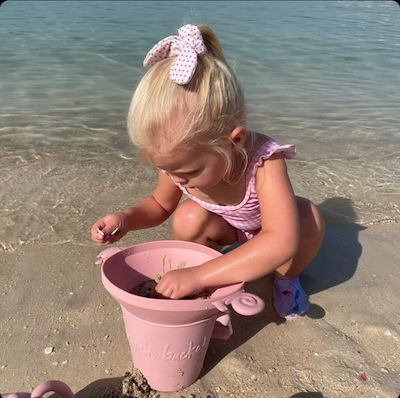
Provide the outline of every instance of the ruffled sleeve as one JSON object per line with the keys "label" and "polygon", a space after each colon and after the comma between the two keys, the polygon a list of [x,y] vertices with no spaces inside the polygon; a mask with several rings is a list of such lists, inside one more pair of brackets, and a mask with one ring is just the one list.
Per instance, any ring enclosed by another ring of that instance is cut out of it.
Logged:
{"label": "ruffled sleeve", "polygon": [[296,150],[295,146],[290,144],[284,145],[279,145],[275,140],[271,139],[263,144],[257,151],[254,155],[248,168],[249,172],[249,178],[255,176],[258,167],[262,166],[263,162],[269,158],[276,153],[283,153],[286,159],[293,159],[296,155]]}

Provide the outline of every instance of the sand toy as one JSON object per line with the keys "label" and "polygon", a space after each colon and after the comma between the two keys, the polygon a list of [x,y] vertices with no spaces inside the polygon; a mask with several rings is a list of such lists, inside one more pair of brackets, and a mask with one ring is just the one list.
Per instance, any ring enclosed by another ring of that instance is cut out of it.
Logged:
{"label": "sand toy", "polygon": [[65,398],[74,398],[74,395],[69,387],[64,383],[60,381],[53,380],[44,382],[39,385],[34,389],[32,393],[18,393],[0,394],[0,398],[42,398],[43,395],[49,392],[53,392],[57,393],[60,397]]}
{"label": "sand toy", "polygon": [[264,303],[260,298],[252,294],[244,292],[243,282],[227,286],[209,288],[207,296],[200,299],[182,299],[178,300],[144,297],[131,293],[134,288],[149,280],[157,280],[171,269],[196,266],[221,255],[218,251],[195,243],[173,240],[166,240],[140,244],[120,250],[111,250],[103,252],[102,279],[105,288],[121,306],[125,327],[134,366],[141,371],[153,389],[161,391],[176,391],[193,383],[198,377],[202,368],[209,342],[212,337],[227,339],[232,333],[228,304],[241,315],[253,315],[262,311]]}

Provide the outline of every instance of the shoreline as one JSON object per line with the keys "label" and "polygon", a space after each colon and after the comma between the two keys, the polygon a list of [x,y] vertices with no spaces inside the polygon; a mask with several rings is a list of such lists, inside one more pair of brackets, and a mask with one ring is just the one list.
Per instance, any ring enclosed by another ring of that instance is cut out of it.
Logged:
{"label": "shoreline", "polygon": [[[0,196],[3,209],[3,221],[0,225],[0,250],[14,252],[31,244],[55,245],[65,243],[70,243],[76,245],[89,244],[88,231],[93,222],[104,214],[119,211],[130,206],[153,191],[157,177],[155,168],[140,163],[133,153],[130,158],[113,149],[108,153],[103,152],[83,154],[67,153],[38,154],[34,152],[19,159],[17,153],[5,154],[3,186]],[[368,228],[372,225],[395,225],[399,223],[399,209],[396,195],[385,201],[381,201],[378,208],[374,203],[379,199],[379,195],[371,201],[354,198],[351,191],[346,195],[336,191],[334,186],[324,187],[321,176],[314,175],[310,181],[308,173],[302,174],[291,161],[287,163],[296,195],[306,197],[314,202],[322,212],[327,225],[349,226],[359,228]],[[169,232],[167,223],[160,228],[156,229],[148,235],[144,232],[138,235],[144,240],[153,233],[167,235]],[[132,234],[128,243],[136,239],[137,234]]]}
{"label": "shoreline", "polygon": [[[398,362],[400,331],[398,285],[395,278],[400,250],[395,244],[400,239],[400,224],[392,224],[358,228],[343,226],[328,226],[326,236],[319,255],[302,276],[305,291],[310,295],[311,310],[308,315],[292,322],[284,322],[274,314],[271,305],[271,278],[267,276],[258,281],[246,284],[246,291],[253,292],[265,300],[266,308],[260,315],[245,317],[232,312],[234,335],[227,341],[211,340],[201,378],[188,388],[175,393],[160,393],[160,397],[269,397],[274,398],[363,396],[385,398],[397,396],[400,391],[400,367]],[[69,384],[77,398],[100,398],[99,391],[119,385],[125,372],[133,370],[119,305],[109,296],[101,284],[99,266],[94,264],[95,257],[101,249],[93,244],[72,245],[67,243],[55,246],[34,244],[19,247],[15,252],[0,252],[0,283],[4,288],[2,293],[3,313],[0,322],[0,337],[2,341],[0,367],[1,392],[30,391],[40,382],[50,379],[59,379]],[[150,240],[169,239],[168,229],[145,230],[134,242]],[[43,353],[47,347],[53,347],[49,355]]]}

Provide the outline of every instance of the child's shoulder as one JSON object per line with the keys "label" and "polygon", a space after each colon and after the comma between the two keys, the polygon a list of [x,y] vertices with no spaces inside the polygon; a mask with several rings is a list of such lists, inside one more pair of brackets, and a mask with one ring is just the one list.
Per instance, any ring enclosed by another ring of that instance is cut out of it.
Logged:
{"label": "child's shoulder", "polygon": [[282,145],[277,142],[272,138],[264,134],[257,133],[249,133],[249,141],[248,145],[247,152],[249,159],[253,159],[253,161],[260,156],[263,160],[279,158],[284,158],[291,159],[296,156],[296,149],[294,145],[290,144],[286,144]]}
{"label": "child's shoulder", "polygon": [[[296,151],[294,145],[280,145],[272,138],[266,135],[257,133],[251,133],[252,135],[249,141],[251,141],[251,148],[248,152],[248,176],[255,177],[258,179],[263,179],[264,173],[269,173],[271,168],[285,168],[285,159],[291,159],[295,157]],[[278,160],[282,160],[277,163],[275,162],[270,162],[270,160]]]}
{"label": "child's shoulder", "polygon": [[247,151],[249,159],[252,159],[263,146],[268,142],[272,142],[273,140],[272,138],[264,134],[259,133],[255,132],[249,132],[248,135],[249,140],[248,141],[248,146]]}

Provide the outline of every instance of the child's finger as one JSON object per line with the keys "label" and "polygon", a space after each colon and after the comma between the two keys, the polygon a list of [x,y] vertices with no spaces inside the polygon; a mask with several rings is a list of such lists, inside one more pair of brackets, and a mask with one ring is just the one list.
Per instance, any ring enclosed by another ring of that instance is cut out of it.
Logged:
{"label": "child's finger", "polygon": [[173,288],[168,282],[165,278],[165,275],[156,286],[155,288],[156,292],[166,297],[171,297],[171,295],[173,292]]}
{"label": "child's finger", "polygon": [[110,232],[110,235],[113,236],[114,235],[119,231],[120,227],[121,226],[117,226],[114,230]]}
{"label": "child's finger", "polygon": [[92,228],[91,233],[91,239],[96,242],[99,243],[103,241],[105,235],[103,231],[100,228],[96,227],[97,228]]}
{"label": "child's finger", "polygon": [[105,225],[104,221],[100,220],[99,220],[95,223],[94,223],[91,229],[91,231],[92,235],[96,235],[98,231],[98,229],[103,230],[105,226]]}
{"label": "child's finger", "polygon": [[96,231],[98,239],[103,240],[105,236],[106,235],[104,231],[98,227],[96,227]]}

